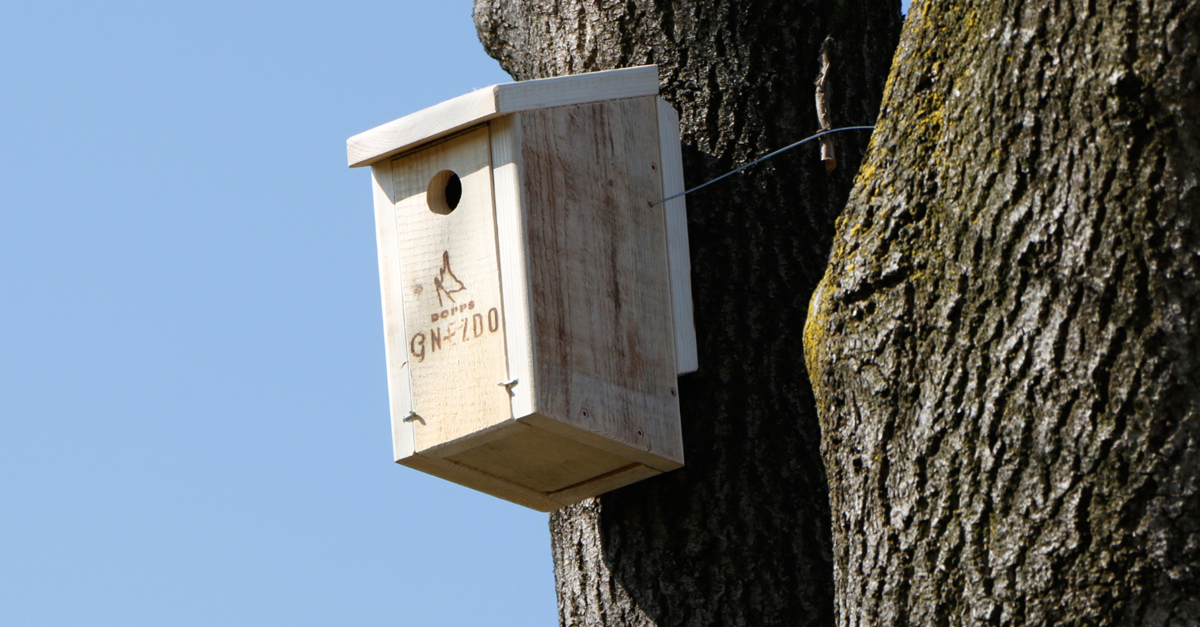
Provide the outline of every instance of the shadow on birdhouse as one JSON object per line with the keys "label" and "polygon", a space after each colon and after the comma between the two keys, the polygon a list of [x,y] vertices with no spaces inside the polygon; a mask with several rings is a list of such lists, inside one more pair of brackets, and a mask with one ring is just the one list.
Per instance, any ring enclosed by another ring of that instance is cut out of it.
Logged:
{"label": "shadow on birdhouse", "polygon": [[683,198],[650,207],[649,203],[683,190],[677,114],[658,94],[657,67],[646,67],[499,85],[468,94],[357,135],[348,141],[349,165],[372,167],[394,449],[397,463],[545,512],[682,466],[683,460],[676,376],[697,369],[691,302],[685,208]]}

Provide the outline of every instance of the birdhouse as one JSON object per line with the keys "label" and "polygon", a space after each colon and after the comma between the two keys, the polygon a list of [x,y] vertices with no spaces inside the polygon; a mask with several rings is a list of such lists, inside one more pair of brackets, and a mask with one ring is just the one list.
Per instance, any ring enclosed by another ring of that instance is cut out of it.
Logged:
{"label": "birdhouse", "polygon": [[397,463],[545,512],[682,466],[683,459],[676,375],[697,369],[684,199],[652,204],[683,189],[677,114],[658,94],[657,67],[643,67],[491,86],[391,122],[348,139],[349,166],[372,166],[394,452]]}

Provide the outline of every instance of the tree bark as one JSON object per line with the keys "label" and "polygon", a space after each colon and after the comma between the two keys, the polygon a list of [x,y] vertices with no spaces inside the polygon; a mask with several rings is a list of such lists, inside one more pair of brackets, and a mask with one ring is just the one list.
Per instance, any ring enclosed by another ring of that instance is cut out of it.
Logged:
{"label": "tree bark", "polygon": [[824,435],[823,453],[831,486],[839,624],[847,625],[1194,625],[1200,623],[1200,294],[1200,10],[1195,0],[970,1],[916,4],[908,19],[871,147],[835,237],[830,266],[811,303],[805,344]]}
{"label": "tree bark", "polygon": [[[551,525],[562,625],[752,626],[832,624],[833,617],[830,515],[817,419],[802,356],[803,317],[809,297],[825,266],[834,220],[845,203],[866,143],[866,136],[837,135],[839,169],[827,174],[815,147],[789,153],[687,198],[700,371],[680,380],[686,467],[552,514]],[[833,36],[828,87],[833,125],[873,123],[901,21],[898,0],[788,1],[730,1],[476,0],[475,18],[484,47],[518,80],[658,63],[664,96],[680,111],[687,184],[695,185],[817,130],[814,88],[821,41]]]}

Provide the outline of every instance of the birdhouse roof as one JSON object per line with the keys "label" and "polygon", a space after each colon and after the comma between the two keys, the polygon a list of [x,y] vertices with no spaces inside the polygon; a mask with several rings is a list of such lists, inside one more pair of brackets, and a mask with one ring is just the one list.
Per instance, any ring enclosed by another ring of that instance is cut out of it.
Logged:
{"label": "birdhouse roof", "polygon": [[366,166],[401,152],[499,116],[522,111],[658,94],[658,73],[656,64],[631,68],[552,78],[493,85],[455,98],[387,123],[347,139],[348,161],[350,167]]}

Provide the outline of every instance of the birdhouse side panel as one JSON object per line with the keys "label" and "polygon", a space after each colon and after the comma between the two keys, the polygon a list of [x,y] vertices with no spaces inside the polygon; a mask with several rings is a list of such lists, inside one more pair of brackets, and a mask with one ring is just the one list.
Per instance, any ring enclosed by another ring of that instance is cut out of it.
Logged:
{"label": "birdhouse side panel", "polygon": [[395,160],[392,165],[396,202],[395,216],[399,243],[408,369],[410,373],[415,449],[419,454],[511,419],[507,388],[501,385],[507,378],[503,314],[492,193],[488,130],[485,126]]}
{"label": "birdhouse side panel", "polygon": [[667,242],[670,273],[677,370],[679,374],[694,372],[699,368],[695,329],[693,315],[690,275],[691,264],[687,228],[686,196],[679,195],[685,191],[678,115],[672,106],[661,97],[657,99],[663,198],[676,197],[663,203],[667,229]]}
{"label": "birdhouse side panel", "polygon": [[644,452],[681,463],[683,458],[676,390],[676,371],[665,219],[662,207],[648,204],[662,197],[657,103],[654,96],[522,112],[520,120],[522,179],[527,224],[529,277],[537,383],[538,413]]}

